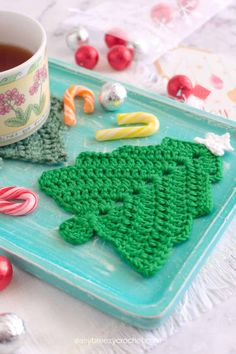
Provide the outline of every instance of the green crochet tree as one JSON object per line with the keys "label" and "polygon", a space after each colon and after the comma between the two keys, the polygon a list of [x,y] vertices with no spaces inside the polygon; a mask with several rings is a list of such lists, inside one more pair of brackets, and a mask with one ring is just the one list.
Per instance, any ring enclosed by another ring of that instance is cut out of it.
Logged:
{"label": "green crochet tree", "polygon": [[96,235],[110,242],[124,260],[130,264],[135,270],[145,276],[150,276],[156,273],[164,263],[172,250],[173,246],[188,239],[193,223],[193,219],[209,213],[212,207],[211,183],[218,181],[222,178],[222,163],[220,158],[215,156],[203,145],[164,138],[161,145],[140,147],[132,146],[126,146],[119,148],[111,153],[102,153],[84,152],[79,155],[74,166],[65,167],[44,172],[39,181],[41,189],[67,211],[71,212],[74,216],[60,225],[60,235],[68,242],[75,245],[83,244]]}

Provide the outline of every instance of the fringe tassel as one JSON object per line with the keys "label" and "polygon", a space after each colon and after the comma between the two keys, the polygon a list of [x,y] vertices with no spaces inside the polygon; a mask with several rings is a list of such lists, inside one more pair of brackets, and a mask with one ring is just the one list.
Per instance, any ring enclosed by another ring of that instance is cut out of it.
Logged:
{"label": "fringe tassel", "polygon": [[132,327],[117,321],[117,326],[112,325],[111,329],[104,331],[101,337],[101,343],[84,345],[79,346],[79,353],[88,354],[94,353],[99,354],[118,354],[131,353],[142,354],[151,350],[157,345],[161,343],[177,332],[181,327],[197,318],[203,313],[207,311],[236,293],[236,236],[234,230],[236,230],[236,219],[231,222],[223,238],[199,273],[179,304],[177,306],[173,314],[168,317],[158,328],[151,330],[143,330]]}

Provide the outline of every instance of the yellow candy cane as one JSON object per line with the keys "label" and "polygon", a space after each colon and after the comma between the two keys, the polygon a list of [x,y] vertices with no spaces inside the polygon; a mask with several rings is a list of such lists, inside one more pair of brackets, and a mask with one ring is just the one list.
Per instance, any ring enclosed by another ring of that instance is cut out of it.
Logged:
{"label": "yellow candy cane", "polygon": [[143,123],[144,125],[133,126],[118,128],[113,128],[100,130],[96,132],[96,139],[99,141],[113,140],[122,139],[136,138],[149,136],[154,134],[158,130],[160,125],[159,121],[155,115],[149,113],[143,112],[133,112],[131,113],[125,113],[117,114],[117,119],[118,125],[133,124],[139,123]]}

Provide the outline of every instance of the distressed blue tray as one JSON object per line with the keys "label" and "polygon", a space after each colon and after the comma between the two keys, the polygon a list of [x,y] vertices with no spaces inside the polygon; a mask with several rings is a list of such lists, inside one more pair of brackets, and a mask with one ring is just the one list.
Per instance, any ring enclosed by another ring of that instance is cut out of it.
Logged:
{"label": "distressed blue tray", "polygon": [[[39,195],[40,201],[37,211],[25,217],[19,218],[0,215],[0,250],[8,255],[16,265],[107,313],[138,327],[149,328],[155,327],[172,311],[211,250],[219,239],[235,211],[235,200],[236,152],[224,156],[224,179],[213,186],[214,209],[210,215],[195,220],[191,236],[188,241],[174,248],[171,256],[163,268],[153,278],[145,279],[121,260],[109,245],[100,239],[96,239],[81,246],[76,247],[66,243],[58,236],[58,225],[70,216],[56,205],[54,201],[39,190],[37,181],[42,172],[48,168],[47,166],[21,162],[5,161],[4,167],[0,172],[0,186],[21,185],[34,189]],[[156,114],[160,121],[160,130],[156,135],[147,138],[110,142],[95,142],[95,131],[102,127],[116,126],[115,114],[106,112],[97,103],[94,115],[83,115],[81,108],[77,126],[66,131],[66,144],[69,156],[69,163],[73,164],[76,156],[82,151],[109,151],[124,144],[135,144],[140,145],[159,144],[165,136],[191,141],[196,136],[202,136],[209,131],[219,134],[230,131],[232,144],[236,149],[236,123],[200,111],[164,97],[127,85],[128,99],[121,111],[146,111]],[[92,89],[97,95],[104,80],[102,76],[52,59],[49,64],[52,94],[62,98],[65,89],[72,83],[83,84]]]}

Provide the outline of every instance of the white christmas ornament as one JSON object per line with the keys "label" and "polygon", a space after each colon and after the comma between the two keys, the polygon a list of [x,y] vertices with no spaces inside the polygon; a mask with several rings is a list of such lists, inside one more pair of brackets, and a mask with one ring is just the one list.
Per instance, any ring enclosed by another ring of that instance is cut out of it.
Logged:
{"label": "white christmas ornament", "polygon": [[87,44],[89,40],[89,36],[88,32],[85,27],[79,26],[77,29],[70,32],[66,35],[66,42],[69,48],[74,51],[75,50],[80,46],[84,44]]}
{"label": "white christmas ornament", "polygon": [[223,156],[225,152],[225,151],[229,151],[229,152],[234,150],[230,143],[230,134],[226,133],[222,135],[218,135],[210,132],[211,133],[207,133],[205,139],[203,138],[198,137],[194,138],[194,141],[199,144],[204,144],[207,148],[209,150],[215,155],[218,156]]}
{"label": "white christmas ornament", "polygon": [[147,42],[143,40],[138,40],[131,42],[128,44],[128,48],[130,48],[134,50],[134,59],[137,60],[141,59],[146,56],[147,56],[149,49]]}
{"label": "white christmas ornament", "polygon": [[2,313],[4,314],[0,314],[0,353],[3,354],[11,354],[15,353],[16,350],[21,347],[26,336],[26,329],[23,320],[13,313]]}

